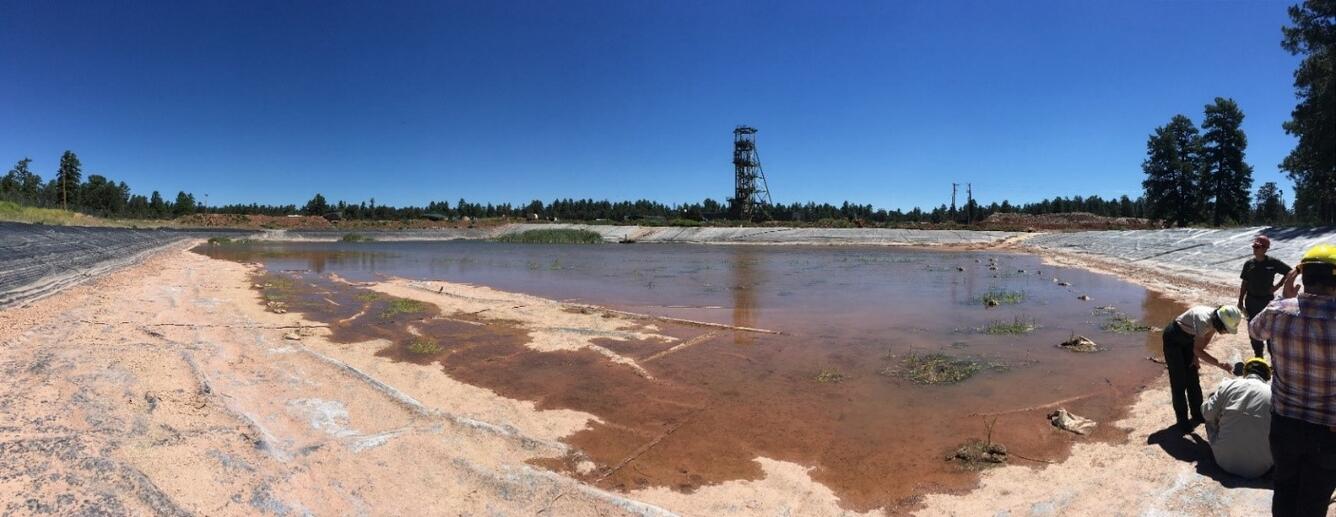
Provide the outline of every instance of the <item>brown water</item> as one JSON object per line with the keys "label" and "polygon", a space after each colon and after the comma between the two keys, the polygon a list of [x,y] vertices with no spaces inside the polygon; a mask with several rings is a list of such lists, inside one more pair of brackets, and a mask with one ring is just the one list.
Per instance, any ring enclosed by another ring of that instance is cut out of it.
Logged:
{"label": "brown water", "polygon": [[[574,473],[575,457],[546,459],[540,463],[616,491],[661,485],[688,492],[708,483],[763,477],[756,456],[812,466],[811,477],[831,488],[848,509],[903,508],[924,492],[966,490],[976,482],[975,474],[943,458],[965,440],[985,437],[985,415],[997,415],[991,438],[1028,459],[1059,460],[1075,439],[1120,440],[1125,435],[1108,424],[1118,418],[1135,392],[1162,370],[1145,358],[1159,348],[1156,333],[1115,333],[1102,330],[1110,306],[1129,317],[1160,326],[1181,309],[1138,286],[1086,271],[1049,267],[1029,255],[904,249],[661,245],[546,246],[469,242],[251,244],[203,247],[199,251],[217,258],[263,262],[272,275],[270,295],[286,297],[290,309],[332,324],[335,341],[352,343],[382,336],[397,345],[367,352],[424,364],[439,363],[451,377],[547,408],[569,408],[594,414],[603,421],[565,439],[600,467],[584,477]],[[655,357],[667,344],[607,341],[604,345],[641,362],[655,379],[649,381],[593,352],[537,352],[525,347],[526,333],[512,323],[459,315],[436,319],[433,306],[385,318],[389,298],[327,279],[329,273],[360,281],[389,276],[482,284],[500,289],[642,312],[778,330],[783,336],[668,325],[666,334],[701,341],[694,347]],[[980,361],[989,367],[957,385],[919,385],[897,374],[906,355],[931,351]],[[1092,438],[1077,438],[1050,427],[1044,417],[1053,401],[1070,400],[1060,406],[1103,424]],[[1074,334],[1090,336],[1106,350],[1092,354],[1073,353],[1054,347]],[[1024,335],[992,335],[981,331],[992,323],[1021,320],[1039,328]],[[1024,293],[1020,302],[987,309],[979,298],[989,291]],[[410,328],[434,341],[430,353],[409,353]],[[838,382],[819,382],[821,372],[842,376]]]}

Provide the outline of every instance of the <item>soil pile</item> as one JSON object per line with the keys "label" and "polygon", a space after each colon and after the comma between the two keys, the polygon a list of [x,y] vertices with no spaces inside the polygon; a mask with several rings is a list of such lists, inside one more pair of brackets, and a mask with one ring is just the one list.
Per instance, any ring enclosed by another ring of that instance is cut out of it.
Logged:
{"label": "soil pile", "polygon": [[1022,229],[1026,231],[1047,230],[1100,230],[1123,229],[1148,229],[1159,228],[1156,223],[1148,219],[1124,217],[1106,217],[1084,212],[1036,215],[1016,213],[994,213],[980,223],[980,227],[985,229],[1008,230]]}

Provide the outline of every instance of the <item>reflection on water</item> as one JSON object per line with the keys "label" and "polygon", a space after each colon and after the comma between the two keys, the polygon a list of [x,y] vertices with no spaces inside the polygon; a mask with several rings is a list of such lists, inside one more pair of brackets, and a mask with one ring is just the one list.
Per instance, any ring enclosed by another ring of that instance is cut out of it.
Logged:
{"label": "reflection on water", "polygon": [[[664,485],[681,490],[736,479],[755,479],[761,475],[753,459],[763,456],[814,467],[810,475],[833,490],[849,508],[861,510],[905,503],[921,491],[967,489],[976,478],[942,461],[947,451],[969,438],[982,438],[981,414],[1000,414],[992,437],[1029,458],[1057,458],[1072,442],[1043,418],[1052,401],[1069,400],[1064,408],[1102,423],[1093,439],[1118,440],[1123,434],[1111,426],[1134,393],[1163,370],[1144,358],[1159,347],[1155,333],[1119,334],[1102,330],[1111,315],[1102,306],[1158,327],[1181,309],[1137,286],[1086,271],[1045,266],[1037,257],[1019,254],[885,248],[655,245],[554,246],[467,242],[396,242],[392,243],[271,243],[201,247],[200,251],[214,257],[263,263],[271,271],[304,270],[303,278],[330,273],[359,281],[391,276],[481,284],[506,290],[650,313],[781,331],[782,335],[728,332],[644,364],[654,382],[605,365],[597,354],[555,356],[496,341],[440,363],[452,377],[548,408],[574,409],[595,414],[603,422],[566,439],[601,466],[617,464],[670,427],[676,431],[639,456],[634,467],[589,480],[612,490]],[[980,361],[988,367],[962,384],[919,386],[900,375],[904,358],[929,351]],[[1053,346],[1074,334],[1088,335],[1107,350],[1096,354],[1074,354]],[[606,343],[607,347],[639,361],[663,349],[661,343]],[[1023,336],[989,333],[989,326],[1020,321],[1038,326]],[[990,291],[1006,293],[1016,301],[987,309],[980,298]],[[439,336],[442,346],[484,340],[487,336]],[[352,342],[385,329],[350,329]],[[819,372],[838,372],[838,382],[817,381]],[[323,293],[301,312],[322,310]],[[700,335],[664,326],[684,338]]]}
{"label": "reflection on water", "polygon": [[[756,270],[755,253],[751,246],[738,246],[733,248],[732,263],[730,269],[733,273],[733,282],[731,288],[733,295],[732,324],[736,326],[750,328],[756,327],[756,314],[758,307],[756,291],[763,282],[762,272]],[[740,345],[745,345],[754,343],[756,335],[751,333],[739,332],[734,334],[734,343]]]}

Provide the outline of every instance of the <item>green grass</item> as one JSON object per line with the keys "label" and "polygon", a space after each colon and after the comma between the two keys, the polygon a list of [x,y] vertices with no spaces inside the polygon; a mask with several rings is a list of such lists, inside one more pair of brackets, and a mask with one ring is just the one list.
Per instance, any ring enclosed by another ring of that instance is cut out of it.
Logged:
{"label": "green grass", "polygon": [[390,318],[402,314],[417,314],[427,312],[427,304],[414,300],[397,298],[390,301],[386,308],[381,313],[381,318]]}
{"label": "green grass", "polygon": [[999,321],[994,321],[982,329],[985,334],[994,335],[1017,335],[1029,333],[1037,328],[1033,320],[1027,320],[1020,317],[1016,317],[1011,322]]}
{"label": "green grass", "polygon": [[604,242],[601,235],[593,231],[576,229],[543,229],[539,230],[529,230],[519,233],[503,235],[494,239],[499,242],[531,244],[595,244]]}
{"label": "green grass", "polygon": [[8,201],[0,201],[0,221],[10,221],[36,224],[59,225],[105,225],[100,219],[65,210],[31,207]]}
{"label": "green grass", "polygon": [[[982,369],[983,365],[977,361],[953,357],[942,353],[930,353],[928,354],[910,354],[904,361],[901,372],[903,376],[918,384],[952,384],[964,381]],[[882,373],[893,373],[887,370]]]}
{"label": "green grass", "polygon": [[234,243],[233,239],[226,237],[213,237],[208,239],[208,244],[215,245],[225,245]]}
{"label": "green grass", "polygon": [[374,240],[374,239],[368,236],[356,233],[349,233],[342,236],[340,240],[342,242],[370,242]]}
{"label": "green grass", "polygon": [[419,338],[411,342],[407,348],[409,352],[418,355],[429,355],[439,353],[442,349],[438,342],[433,339],[427,338]]}
{"label": "green grass", "polygon": [[1107,332],[1122,333],[1137,333],[1150,331],[1151,327],[1128,317],[1126,315],[1118,314],[1106,322],[1101,328]]}
{"label": "green grass", "polygon": [[823,383],[837,383],[847,379],[847,375],[835,369],[829,368],[820,370],[813,378],[816,382]]}
{"label": "green grass", "polygon": [[1024,301],[1025,296],[1023,291],[1013,291],[1002,289],[990,289],[988,292],[977,298],[978,302],[990,307],[994,306],[1012,304],[1018,304]]}
{"label": "green grass", "polygon": [[376,301],[381,299],[381,294],[371,291],[367,291],[356,295],[356,299],[360,301],[368,303]]}

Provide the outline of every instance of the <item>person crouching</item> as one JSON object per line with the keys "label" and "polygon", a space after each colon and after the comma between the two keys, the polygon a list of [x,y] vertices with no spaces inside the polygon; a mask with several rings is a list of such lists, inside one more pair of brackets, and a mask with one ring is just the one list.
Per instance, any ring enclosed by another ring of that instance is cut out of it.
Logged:
{"label": "person crouching", "polygon": [[1208,440],[1217,464],[1225,471],[1244,478],[1256,478],[1266,473],[1274,465],[1269,443],[1271,419],[1271,388],[1268,382],[1271,376],[1271,366],[1262,358],[1251,358],[1243,365],[1243,377],[1224,380],[1202,406]]}

